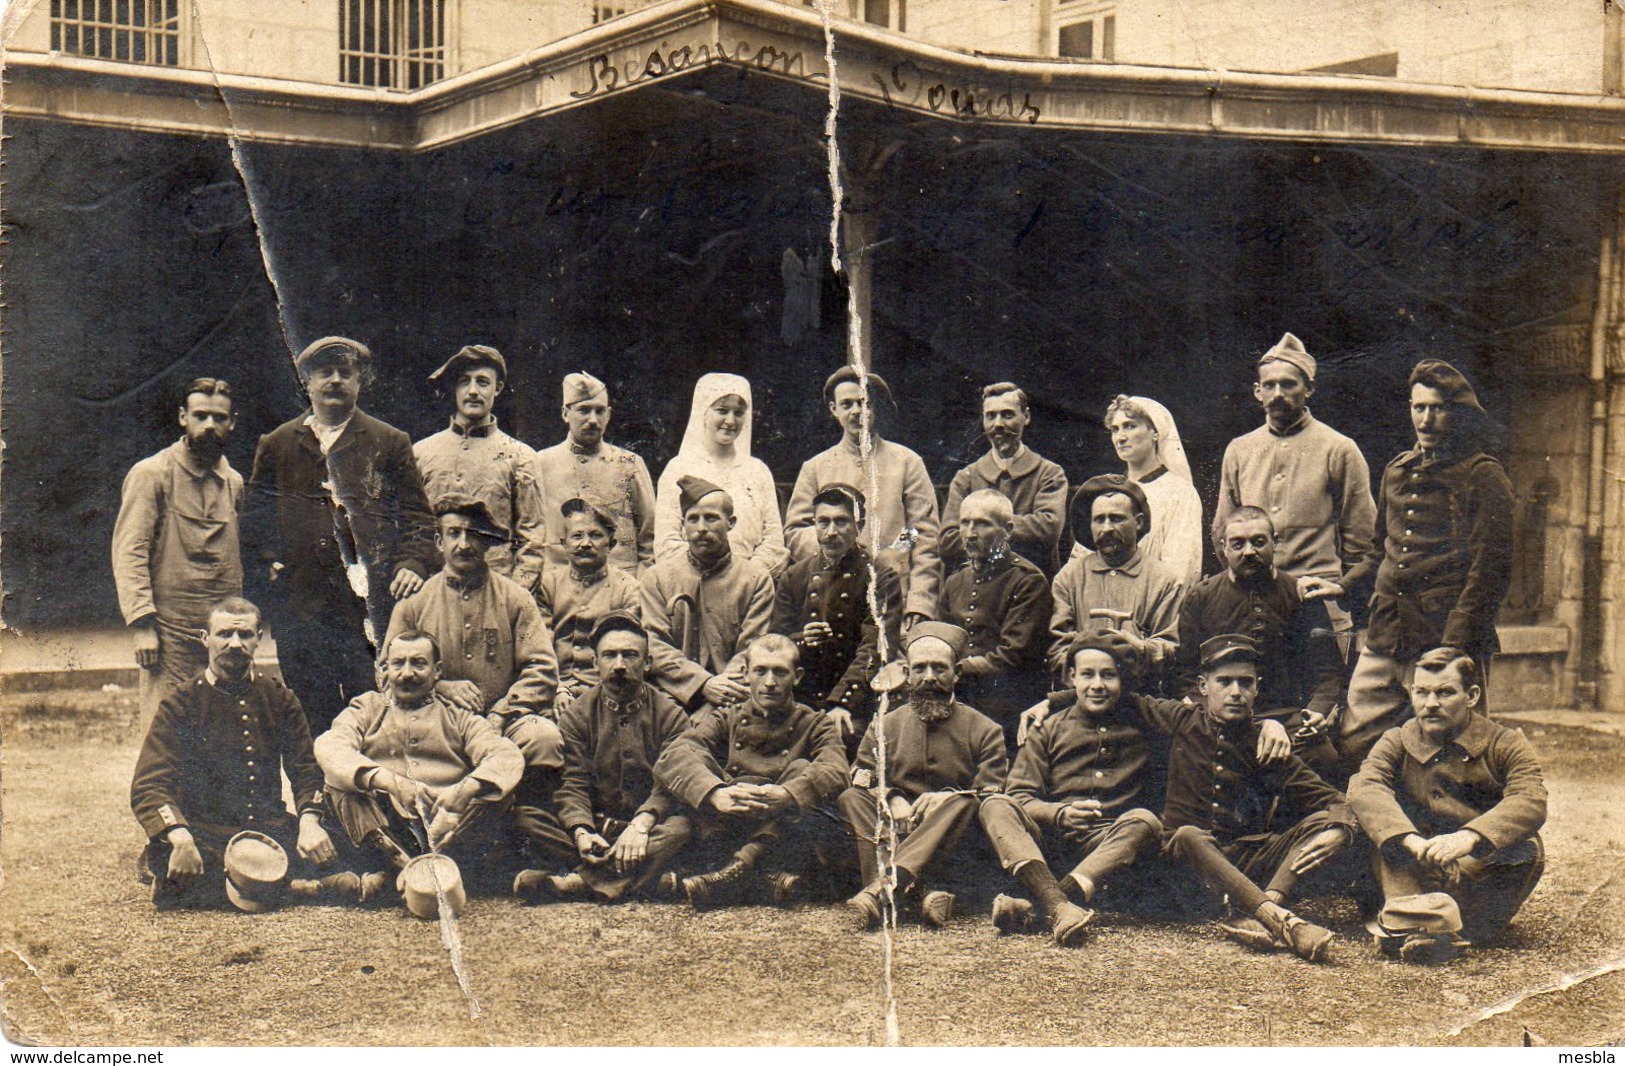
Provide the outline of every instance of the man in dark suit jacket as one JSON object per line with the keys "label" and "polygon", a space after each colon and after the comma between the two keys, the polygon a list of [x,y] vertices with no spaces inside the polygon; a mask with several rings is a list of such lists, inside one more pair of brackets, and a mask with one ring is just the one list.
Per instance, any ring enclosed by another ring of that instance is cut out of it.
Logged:
{"label": "man in dark suit jacket", "polygon": [[361,387],[370,376],[371,352],[359,342],[333,336],[312,343],[295,360],[312,406],[260,439],[255,456],[244,528],[245,584],[268,609],[284,680],[300,698],[315,734],[322,732],[350,699],[375,687],[372,644],[386,632],[393,603],[415,592],[436,565],[432,518],[407,435],[357,409]]}

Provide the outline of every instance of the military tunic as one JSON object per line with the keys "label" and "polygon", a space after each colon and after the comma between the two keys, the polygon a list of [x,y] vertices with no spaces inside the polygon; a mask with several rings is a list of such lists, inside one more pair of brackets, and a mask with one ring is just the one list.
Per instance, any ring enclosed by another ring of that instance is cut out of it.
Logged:
{"label": "military tunic", "polygon": [[1078,633],[1099,626],[1118,628],[1117,623],[1090,617],[1091,610],[1110,611],[1130,615],[1141,636],[1152,642],[1149,661],[1141,665],[1150,671],[1173,658],[1178,645],[1178,619],[1184,591],[1174,573],[1139,550],[1120,567],[1113,567],[1097,552],[1087,551],[1070,559],[1053,581],[1053,608],[1049,624],[1049,666],[1059,672],[1065,665],[1066,651]]}
{"label": "military tunic", "polygon": [[655,487],[643,458],[628,450],[603,441],[594,452],[581,451],[569,439],[537,453],[536,466],[540,485],[548,562],[566,567],[570,559],[564,547],[566,521],[561,512],[562,504],[573,498],[583,498],[614,520],[616,543],[610,554],[610,564],[634,576],[653,561],[655,548]]}
{"label": "military tunic", "polygon": [[[819,709],[863,710],[870,694],[869,680],[882,664],[878,650],[882,626],[877,624],[869,599],[871,565],[876,578],[888,653],[895,658],[900,649],[901,597],[898,576],[888,563],[872,563],[860,545],[831,566],[821,554],[791,565],[778,583],[771,631],[791,636],[800,650],[804,675],[797,694]],[[803,644],[801,633],[811,621],[825,622],[834,634],[816,646]]]}
{"label": "military tunic", "polygon": [[780,784],[792,795],[800,812],[807,812],[833,797],[845,783],[848,766],[838,730],[826,715],[798,703],[773,716],[750,700],[731,708],[711,708],[694,720],[687,730],[664,750],[655,768],[656,781],[690,808],[704,811],[709,794],[724,785],[740,781]]}
{"label": "military tunic", "polygon": [[1047,577],[1052,577],[1060,567],[1059,545],[1067,514],[1068,481],[1061,467],[1025,447],[1006,465],[1001,465],[993,451],[958,472],[951,481],[942,515],[940,551],[944,565],[952,573],[965,559],[958,528],[962,499],[974,492],[990,488],[1010,498],[1015,512],[1010,540],[1012,549],[1037,565]]}
{"label": "military tunic", "polygon": [[592,638],[593,629],[606,614],[617,611],[640,613],[641,597],[638,581],[626,570],[610,565],[585,579],[567,564],[548,564],[536,586],[535,600],[544,622],[550,627],[559,664],[560,690],[576,696],[599,681]]}
{"label": "military tunic", "polygon": [[960,696],[984,713],[1009,728],[1022,710],[1043,694],[1047,681],[1045,668],[1046,628],[1054,609],[1049,583],[1034,564],[1008,550],[979,570],[970,564],[955,572],[945,584],[941,618],[965,629],[970,638],[961,665]]}
{"label": "military tunic", "polygon": [[543,561],[543,500],[535,466],[536,454],[530,447],[499,429],[494,417],[479,425],[465,427],[454,418],[448,428],[413,444],[413,452],[430,504],[449,493],[464,493],[487,503],[493,517],[509,531],[513,541],[493,545],[485,555],[490,568],[528,589],[535,580]]}
{"label": "military tunic", "polygon": [[774,581],[760,564],[731,554],[702,574],[688,553],[663,557],[643,572],[640,582],[642,621],[650,636],[650,679],[691,712],[703,702],[703,686],[713,677],[743,666],[743,654],[749,644],[769,631],[774,603]]}

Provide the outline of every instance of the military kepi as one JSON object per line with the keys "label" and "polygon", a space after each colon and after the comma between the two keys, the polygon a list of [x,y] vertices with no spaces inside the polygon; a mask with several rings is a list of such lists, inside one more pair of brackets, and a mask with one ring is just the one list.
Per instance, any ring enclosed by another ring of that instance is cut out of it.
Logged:
{"label": "military kepi", "polygon": [[969,642],[969,636],[965,629],[950,623],[935,621],[922,621],[917,623],[910,629],[905,644],[905,651],[921,639],[934,638],[942,641],[948,645],[956,662],[963,657]]}
{"label": "military kepi", "polygon": [[610,632],[624,631],[647,637],[647,632],[639,619],[633,612],[626,610],[609,611],[594,625],[591,636],[592,642],[595,648],[601,639]]}
{"label": "military kepi", "polygon": [[1210,669],[1228,661],[1248,661],[1256,663],[1261,659],[1261,648],[1255,640],[1248,636],[1240,634],[1219,634],[1201,643],[1199,650],[1202,669]]}
{"label": "military kepi", "polygon": [[484,345],[469,345],[462,348],[431,374],[428,379],[431,383],[444,377],[454,382],[463,367],[491,366],[496,370],[499,380],[505,381],[507,374],[506,360],[497,349]]}

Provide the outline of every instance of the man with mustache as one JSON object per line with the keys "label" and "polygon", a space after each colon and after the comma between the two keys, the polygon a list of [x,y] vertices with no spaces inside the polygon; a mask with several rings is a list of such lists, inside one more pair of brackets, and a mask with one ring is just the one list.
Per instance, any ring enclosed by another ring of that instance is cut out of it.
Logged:
{"label": "man with mustache", "polygon": [[1184,592],[1177,575],[1158,560],[1145,558],[1138,545],[1150,528],[1150,508],[1142,487],[1121,474],[1106,474],[1089,479],[1079,488],[1071,507],[1073,533],[1083,546],[1093,550],[1071,557],[1053,581],[1054,605],[1050,623],[1049,665],[1057,672],[1063,668],[1067,650],[1076,634],[1102,626],[1120,631],[1140,656],[1139,675],[1146,690],[1155,692],[1166,664],[1172,661],[1178,645],[1178,615]]}
{"label": "man with mustache", "polygon": [[608,564],[617,543],[615,520],[587,500],[577,497],[565,501],[560,509],[564,524],[563,545],[568,554],[568,565],[546,564],[536,587],[535,599],[544,621],[551,629],[559,664],[559,687],[554,709],[561,713],[578,695],[599,682],[593,638],[599,620],[614,612],[640,613],[640,588],[630,572]]}
{"label": "man with mustache", "polygon": [[412,858],[430,851],[443,852],[458,860],[469,887],[488,880],[493,872],[485,858],[499,824],[497,816],[524,774],[524,756],[480,715],[466,711],[438,694],[441,652],[432,634],[410,630],[395,635],[386,645],[381,667],[384,689],[359,694],[314,743],[314,752],[327,781],[326,799],[333,819],[344,829],[347,854],[363,871],[361,900],[383,897],[394,877]]}
{"label": "man with mustache", "polygon": [[[951,891],[930,890],[925,878],[952,855],[964,831],[975,821],[982,798],[1003,788],[1007,769],[1005,738],[999,724],[955,698],[955,686],[969,641],[962,628],[941,621],[916,624],[906,637],[907,702],[874,720],[864,736],[853,770],[852,785],[836,801],[856,837],[864,888],[846,902],[863,929],[881,923],[889,871],[894,868],[897,880],[891,889],[917,908],[924,924],[941,927],[951,920],[957,900]],[[887,840],[896,839],[889,866],[881,866],[882,826]]]}
{"label": "man with mustache", "polygon": [[186,386],[178,416],[184,437],[162,451],[135,464],[125,478],[112,540],[112,564],[121,612],[134,639],[136,664],[158,678],[157,699],[179,689],[203,671],[209,660],[200,636],[211,608],[223,598],[242,594],[243,574],[239,543],[239,512],[244,494],[244,480],[223,455],[234,424],[232,389],[226,381],[199,377]]}
{"label": "man with mustache", "polygon": [[499,429],[493,405],[506,388],[507,362],[497,349],[484,345],[465,346],[429,376],[429,382],[451,384],[455,407],[448,428],[415,443],[413,452],[429,501],[456,492],[483,500],[496,522],[514,532],[514,541],[492,545],[486,565],[525,588],[532,587],[542,567],[544,546],[543,501],[532,448]]}
{"label": "man with mustache", "polygon": [[773,579],[760,563],[733,555],[728,534],[736,521],[731,496],[719,487],[698,477],[685,476],[678,483],[687,552],[662,557],[644,571],[640,580],[642,621],[649,633],[653,682],[692,714],[707,704],[720,705],[743,702],[750,693],[744,678],[744,649],[769,630],[775,594]]}
{"label": "man with mustache", "polygon": [[968,636],[965,658],[957,665],[962,697],[983,713],[1001,724],[1013,741],[1021,711],[1046,688],[1045,668],[1046,626],[1054,609],[1049,584],[1037,567],[1011,549],[1009,539],[1014,520],[1011,500],[996,490],[983,489],[964,498],[958,527],[967,562],[946,581],[941,614],[944,620],[964,629]]}
{"label": "man with mustache", "polygon": [[492,547],[508,542],[509,532],[494,519],[485,501],[465,494],[449,494],[436,501],[436,544],[443,554],[444,566],[416,593],[396,605],[384,643],[405,632],[427,632],[440,648],[441,695],[471,713],[484,714],[491,726],[521,749],[527,765],[526,793],[552,790],[554,773],[562,766],[562,739],[553,720],[558,671],[551,635],[529,591],[491,569],[486,559]]}
{"label": "man with mustache", "polygon": [[1496,724],[1480,712],[1481,692],[1474,658],[1451,648],[1438,648],[1419,656],[1410,693],[1415,717],[1382,735],[1349,785],[1349,802],[1374,847],[1385,906],[1369,926],[1380,950],[1409,962],[1437,963],[1456,956],[1462,947],[1488,942],[1508,924],[1538,883],[1544,868],[1544,847],[1538,832],[1546,820],[1546,794],[1539,762],[1523,733]]}
{"label": "man with mustache", "polygon": [[747,701],[705,713],[663,751],[654,769],[658,783],[695,813],[703,855],[730,855],[720,868],[688,877],[666,874],[667,889],[682,892],[696,909],[736,901],[758,880],[767,887],[771,901],[783,905],[793,903],[820,850],[829,851],[837,824],[832,812],[821,809],[843,786],[849,769],[840,735],[830,717],[795,701],[794,689],[800,675],[796,645],[781,634],[766,634],[749,645],[746,655]]}
{"label": "man with mustache", "polygon": [[981,459],[959,471],[952,480],[942,515],[941,556],[950,574],[965,560],[958,527],[961,505],[968,494],[987,489],[998,491],[1012,500],[1014,517],[1010,540],[1013,550],[1039,567],[1048,579],[1053,577],[1060,567],[1059,544],[1067,510],[1068,482],[1062,467],[1038,455],[1022,442],[1031,418],[1026,392],[1010,382],[1002,382],[986,386],[982,391],[982,428],[991,448]]}
{"label": "man with mustache", "polygon": [[[1251,636],[1221,633],[1201,645],[1201,677],[1195,702],[1173,702],[1166,802],[1162,818],[1167,857],[1192,869],[1213,889],[1227,897],[1232,915],[1220,924],[1227,936],[1264,951],[1283,946],[1308,962],[1325,959],[1332,933],[1293,914],[1283,905],[1303,877],[1316,870],[1346,872],[1359,828],[1342,794],[1321,779],[1295,756],[1279,754],[1291,748],[1280,731],[1271,739],[1264,731],[1280,724],[1254,721],[1261,651]],[[1269,878],[1261,890],[1256,879]]]}
{"label": "man with mustache", "polygon": [[[803,464],[786,512],[785,535],[793,561],[812,559],[817,553],[813,500],[825,486],[836,483],[856,486],[865,492],[870,509],[865,544],[898,573],[904,598],[903,629],[936,615],[943,575],[938,549],[940,524],[936,492],[921,456],[906,447],[882,438],[875,429],[874,396],[896,407],[888,384],[876,373],[860,376],[856,368],[847,364],[828,376],[822,393],[829,412],[842,429],[842,441]],[[870,451],[864,454],[864,435],[867,427]]]}
{"label": "man with mustache", "polygon": [[321,732],[348,700],[375,687],[374,645],[386,630],[394,604],[417,591],[439,561],[433,544],[434,521],[407,435],[358,409],[361,390],[371,378],[371,352],[356,340],[329,336],[309,344],[294,361],[311,407],[259,439],[243,525],[246,588],[264,605],[274,633],[282,676],[298,695],[315,733]]}
{"label": "man with mustache", "polygon": [[514,883],[514,894],[531,900],[588,897],[613,902],[646,886],[690,838],[691,824],[669,793],[655,785],[654,768],[661,755],[688,727],[688,717],[670,698],[646,682],[648,636],[634,613],[614,611],[597,619],[591,636],[596,656],[595,682],[559,714],[559,724],[564,737],[565,763],[561,782],[549,805],[536,806],[515,802],[514,819],[544,861],[573,864],[572,872],[552,876],[542,869],[521,870]]}
{"label": "man with mustache", "polygon": [[[814,528],[818,542],[818,555],[793,564],[778,581],[772,629],[793,638],[799,650],[803,676],[797,691],[806,703],[828,713],[839,727],[844,739],[855,740],[854,714],[866,719],[869,713],[870,680],[884,662],[880,648],[883,631],[886,657],[898,656],[902,604],[899,579],[889,563],[874,560],[861,543],[867,513],[864,493],[852,486],[838,483],[824,487],[814,499]],[[880,611],[878,622],[870,601],[871,583]]]}
{"label": "man with mustache", "polygon": [[563,503],[576,498],[586,500],[611,519],[614,527],[610,565],[635,577],[654,560],[655,488],[644,460],[633,452],[604,440],[613,413],[606,385],[591,374],[576,371],[564,377],[562,417],[568,429],[566,440],[537,453],[536,469],[541,487],[548,561],[561,566],[568,563],[571,552],[566,524],[561,518]]}
{"label": "man with mustache", "polygon": [[1323,777],[1338,784],[1347,779],[1337,752],[1326,732],[1344,692],[1345,668],[1322,609],[1301,599],[1296,579],[1274,566],[1277,545],[1270,516],[1260,508],[1246,506],[1232,511],[1218,542],[1228,568],[1188,590],[1180,613],[1175,696],[1193,696],[1200,687],[1201,667],[1199,649],[1209,638],[1227,633],[1245,633],[1259,645],[1261,655],[1255,716],[1278,721],[1299,736],[1299,755]]}
{"label": "man with mustache", "polygon": [[[300,874],[335,861],[335,847],[321,824],[323,785],[304,714],[294,694],[278,681],[253,669],[254,655],[262,635],[260,613],[253,604],[235,595],[216,602],[205,618],[206,669],[163,699],[141,749],[131,786],[131,807],[149,839],[144,859],[153,876],[153,902],[159,909],[227,905],[222,855],[232,835],[254,829],[278,839]],[[356,896],[361,884],[352,873],[306,883],[307,895]],[[287,812],[282,799],[282,772],[290,781],[298,821]]]}
{"label": "man with mustache", "polygon": [[1300,582],[1307,599],[1327,599],[1335,628],[1343,632],[1353,627],[1345,608],[1335,604],[1348,573],[1370,552],[1377,522],[1368,464],[1353,440],[1316,420],[1307,406],[1316,389],[1317,363],[1294,334],[1287,333],[1259,359],[1253,393],[1265,413],[1266,424],[1228,443],[1221,466],[1220,487],[1212,528],[1215,543],[1219,543],[1232,513],[1246,505],[1262,508],[1276,528],[1276,568]]}

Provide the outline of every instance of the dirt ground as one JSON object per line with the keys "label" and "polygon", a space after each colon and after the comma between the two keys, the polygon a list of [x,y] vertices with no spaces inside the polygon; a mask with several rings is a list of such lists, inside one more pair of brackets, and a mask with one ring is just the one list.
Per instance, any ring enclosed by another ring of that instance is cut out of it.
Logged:
{"label": "dirt ground", "polygon": [[[226,913],[156,914],[133,874],[141,835],[126,805],[137,744],[130,693],[8,696],[0,706],[3,733],[0,940],[6,1033],[15,1041],[71,1045],[362,1044],[877,1044],[886,1039],[881,935],[852,933],[839,907],[808,906],[789,912],[757,907],[702,914],[666,904],[520,906],[504,898],[474,899],[458,925],[477,1017],[459,990],[438,926],[397,912],[295,907],[259,916]],[[1554,992],[1537,993],[1568,976],[1625,958],[1624,738],[1581,729],[1536,725],[1527,730],[1545,762],[1551,798],[1547,874],[1504,942],[1439,969],[1412,968],[1374,956],[1348,900],[1313,900],[1301,908],[1340,934],[1329,966],[1251,953],[1224,940],[1209,926],[1103,911],[1087,947],[1064,952],[1035,937],[998,937],[981,906],[941,932],[902,927],[893,942],[897,1031],[904,1044],[1173,1045],[1509,1045],[1525,1040],[1584,1046],[1625,1038],[1625,972],[1611,972]],[[1528,991],[1536,993],[1483,1021],[1477,1015]]]}

